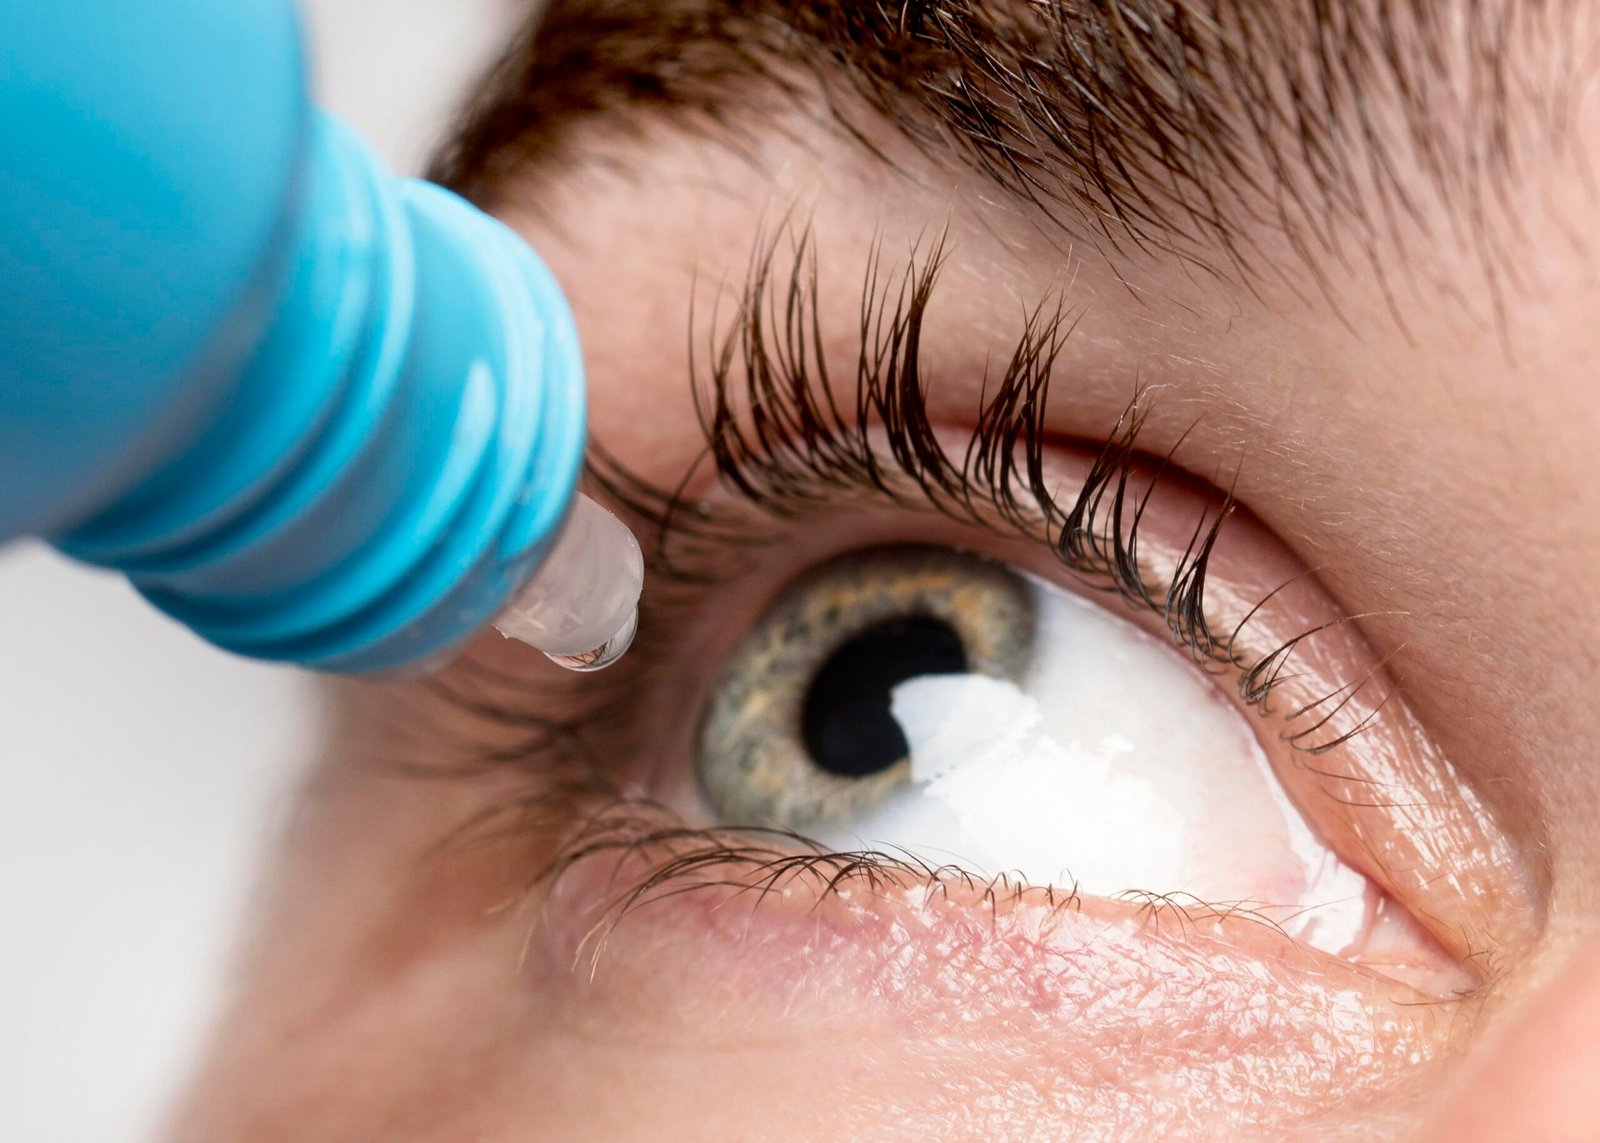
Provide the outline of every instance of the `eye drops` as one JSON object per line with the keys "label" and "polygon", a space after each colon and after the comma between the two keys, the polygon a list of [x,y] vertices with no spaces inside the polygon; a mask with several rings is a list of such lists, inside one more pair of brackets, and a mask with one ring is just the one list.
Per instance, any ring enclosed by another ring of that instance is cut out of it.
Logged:
{"label": "eye drops", "polygon": [[637,605],[643,583],[643,560],[636,538],[616,517],[587,497],[578,495],[553,546],[534,576],[523,586],[493,624],[504,635],[532,646],[563,667],[582,672],[601,670],[619,659],[631,645],[637,626]]}

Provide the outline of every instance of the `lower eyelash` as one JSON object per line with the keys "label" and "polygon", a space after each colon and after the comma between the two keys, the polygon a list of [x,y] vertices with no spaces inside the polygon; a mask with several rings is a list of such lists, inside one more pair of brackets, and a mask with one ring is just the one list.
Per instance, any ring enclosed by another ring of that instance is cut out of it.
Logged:
{"label": "lower eyelash", "polygon": [[[819,903],[858,887],[876,893],[918,891],[945,897],[958,888],[975,905],[970,916],[995,920],[1008,906],[1026,902],[1060,912],[1081,910],[1085,901],[1076,885],[1033,885],[1010,873],[983,877],[955,864],[935,866],[910,853],[891,853],[880,850],[833,851],[798,833],[774,828],[691,827],[654,801],[617,795],[596,797],[594,788],[581,783],[542,791],[467,822],[453,833],[448,844],[456,847],[511,837],[523,843],[558,821],[566,828],[553,856],[544,861],[526,883],[526,894],[550,888],[581,862],[610,856],[620,869],[634,864],[639,874],[616,878],[585,943],[597,962],[611,931],[637,909],[686,893],[730,890],[738,897],[748,894],[753,909],[773,894],[798,889],[813,894]],[[1153,928],[1170,923],[1185,931],[1204,921],[1252,921],[1287,937],[1281,925],[1262,911],[1262,903],[1243,901],[1211,902],[1186,894],[1129,890],[1109,899],[1136,905],[1144,924]],[[590,806],[580,815],[574,815],[574,799],[589,795]]]}

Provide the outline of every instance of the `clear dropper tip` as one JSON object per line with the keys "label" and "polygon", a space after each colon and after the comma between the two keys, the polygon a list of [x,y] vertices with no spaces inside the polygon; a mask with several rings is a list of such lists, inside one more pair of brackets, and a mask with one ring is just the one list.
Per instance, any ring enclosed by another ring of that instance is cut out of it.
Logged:
{"label": "clear dropper tip", "polygon": [[599,671],[621,658],[633,642],[638,623],[638,606],[643,580],[643,560],[637,541],[622,522],[587,497],[579,495],[544,562],[493,624],[504,634],[537,649],[555,663],[570,670],[586,672]]}

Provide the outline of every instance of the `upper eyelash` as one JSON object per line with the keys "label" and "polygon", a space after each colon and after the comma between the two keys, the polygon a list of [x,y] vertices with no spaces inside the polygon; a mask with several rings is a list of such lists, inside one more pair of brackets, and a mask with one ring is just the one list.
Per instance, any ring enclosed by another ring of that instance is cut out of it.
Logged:
{"label": "upper eyelash", "polygon": [[[932,508],[957,521],[1040,541],[1079,581],[1156,615],[1199,665],[1237,671],[1240,700],[1266,713],[1299,644],[1325,628],[1302,633],[1261,654],[1247,652],[1241,635],[1254,617],[1287,583],[1271,592],[1228,630],[1218,630],[1207,616],[1206,586],[1212,553],[1237,503],[1227,490],[1199,514],[1184,553],[1161,583],[1152,582],[1139,559],[1140,527],[1151,498],[1175,467],[1171,459],[1188,434],[1181,435],[1136,496],[1131,483],[1149,461],[1136,445],[1151,408],[1145,391],[1137,391],[1098,450],[1088,476],[1070,502],[1059,500],[1047,482],[1045,413],[1053,370],[1073,327],[1072,316],[1058,298],[1026,313],[1021,334],[996,382],[984,386],[969,442],[959,455],[950,453],[930,416],[921,352],[925,322],[947,255],[942,237],[911,253],[900,273],[885,272],[882,247],[874,245],[864,273],[854,403],[840,404],[824,348],[815,246],[809,227],[794,232],[786,270],[779,270],[786,227],[775,238],[757,241],[731,329],[721,329],[715,312],[705,333],[710,351],[695,352],[701,328],[691,319],[691,365],[696,409],[707,446],[704,457],[743,504],[769,517],[788,518],[865,488],[907,507]],[[591,473],[607,495],[655,529],[654,571],[666,579],[699,584],[717,580],[692,558],[695,548],[752,541],[736,520],[684,495],[694,470],[673,490],[651,485],[599,445],[591,445]],[[1371,726],[1372,714],[1351,728],[1331,724],[1372,674],[1289,711],[1284,721],[1306,720],[1284,737],[1299,752],[1323,754]]]}

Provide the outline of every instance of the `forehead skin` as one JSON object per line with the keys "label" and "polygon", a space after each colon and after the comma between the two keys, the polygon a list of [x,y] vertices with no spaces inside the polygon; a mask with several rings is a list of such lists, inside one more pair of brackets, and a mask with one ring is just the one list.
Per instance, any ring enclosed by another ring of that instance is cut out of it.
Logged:
{"label": "forehead skin", "polygon": [[[556,4],[543,38],[513,46],[436,172],[513,223],[555,268],[574,304],[586,345],[594,436],[645,476],[672,485],[704,446],[688,390],[691,297],[702,319],[725,283],[736,292],[760,237],[807,224],[816,240],[823,328],[850,361],[865,263],[875,241],[893,262],[943,231],[951,255],[925,346],[936,416],[966,424],[988,365],[1009,353],[1026,311],[1057,294],[1078,318],[1051,389],[1050,424],[1065,440],[1100,438],[1142,384],[1158,399],[1141,445],[1235,491],[1327,584],[1399,674],[1411,706],[1544,868],[1551,890],[1549,931],[1491,999],[1512,1006],[1599,927],[1599,660],[1600,489],[1590,460],[1600,433],[1600,256],[1592,238],[1600,212],[1584,162],[1600,140],[1597,90],[1562,78],[1600,47],[1600,31],[1565,4],[1004,4],[874,5],[599,2]],[[377,786],[337,766],[297,828],[251,985],[225,1034],[187,1138],[212,1138],[257,1107],[264,1138],[288,1138],[305,1121],[421,1139],[448,1095],[476,1138],[509,1138],[558,1122],[552,1137],[663,1138],[716,1112],[725,1137],[791,1138],[795,1120],[762,1123],[762,1115],[856,1111],[816,1077],[852,1065],[854,1044],[656,1044],[652,1028],[604,1050],[514,1039],[490,1014],[553,1003],[516,980],[521,928],[484,953],[477,936],[504,895],[470,857],[418,884],[416,854],[474,801],[464,791]],[[1044,60],[1077,18],[1099,22],[1081,99],[1121,98],[1120,127],[1085,155],[1054,105],[1023,110],[1001,84],[973,91],[984,61],[1015,77],[1017,56],[962,54],[987,21]],[[1006,1104],[1005,1060],[965,1060],[1020,1138],[1037,1137],[1046,1108]],[[1282,50],[1262,64],[1253,106],[1244,64],[1217,56],[1249,26]],[[1176,184],[1161,187],[1160,124],[1178,145],[1197,147]],[[1186,39],[1147,34],[1181,13],[1198,29]],[[1433,53],[1384,48],[1415,43],[1432,27]],[[860,1118],[834,1137],[876,1137]]]}
{"label": "forehead skin", "polygon": [[1156,249],[1239,275],[1263,271],[1260,228],[1276,231],[1302,258],[1358,243],[1366,254],[1454,229],[1491,261],[1507,227],[1502,192],[1518,173],[1570,143],[1569,116],[1587,81],[1581,45],[1592,41],[1595,17],[1587,5],[1556,2],[1451,3],[1355,0],[1052,0],[906,0],[890,9],[835,0],[799,4],[782,0],[554,3],[496,70],[432,174],[470,196],[483,196],[517,170],[559,157],[576,134],[605,124],[635,133],[664,120],[736,141],[797,104],[830,116],[870,149],[885,124],[930,160],[970,166],[1011,200],[1031,206],[1052,225],[1116,252]]}

